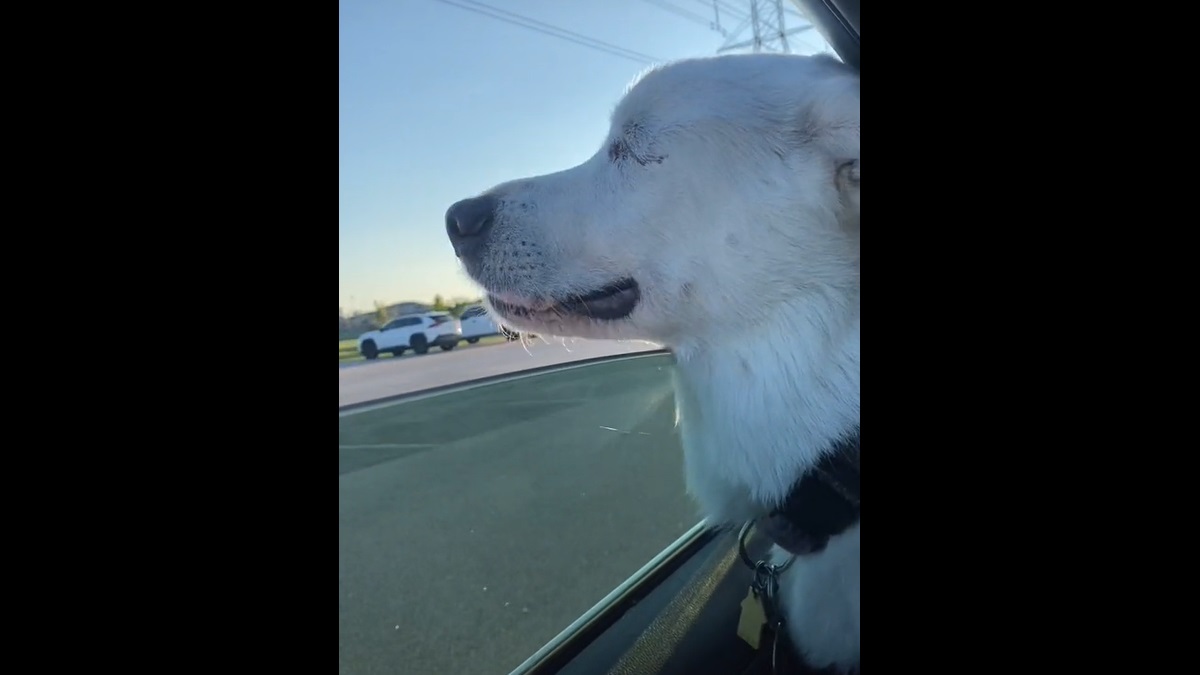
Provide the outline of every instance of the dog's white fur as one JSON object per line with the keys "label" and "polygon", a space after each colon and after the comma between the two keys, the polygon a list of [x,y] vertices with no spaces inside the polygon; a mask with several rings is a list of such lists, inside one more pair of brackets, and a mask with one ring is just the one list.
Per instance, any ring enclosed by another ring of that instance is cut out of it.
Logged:
{"label": "dog's white fur", "polygon": [[[693,59],[653,69],[634,83],[613,114],[611,132],[599,152],[581,165],[559,173],[506,183],[489,191],[499,198],[486,256],[468,271],[496,298],[534,308],[586,293],[625,277],[638,281],[641,301],[627,319],[598,321],[548,310],[531,316],[498,316],[509,326],[539,334],[653,340],[668,346],[676,356],[676,390],[688,485],[710,522],[734,525],[766,514],[834,443],[859,425],[859,79],[857,73],[831,58],[756,54]],[[856,524],[817,554],[796,559],[780,578],[789,633],[811,666],[850,669],[859,664],[859,529]]]}

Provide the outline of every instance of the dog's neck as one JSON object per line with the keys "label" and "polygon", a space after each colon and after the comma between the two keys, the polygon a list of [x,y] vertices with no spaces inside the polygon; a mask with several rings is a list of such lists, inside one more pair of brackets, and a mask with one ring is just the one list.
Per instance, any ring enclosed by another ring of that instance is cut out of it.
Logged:
{"label": "dog's neck", "polygon": [[721,341],[682,344],[675,348],[677,417],[684,447],[688,490],[696,497],[710,522],[733,524],[760,517],[783,501],[794,484],[845,436],[859,427],[859,327],[857,298],[849,302],[845,295],[824,294],[806,297],[772,313],[773,319],[752,329],[732,331]]}

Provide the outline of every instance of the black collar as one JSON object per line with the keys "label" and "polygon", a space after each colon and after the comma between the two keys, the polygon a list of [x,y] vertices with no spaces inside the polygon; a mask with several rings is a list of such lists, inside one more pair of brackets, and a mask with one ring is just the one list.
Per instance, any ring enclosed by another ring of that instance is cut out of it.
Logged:
{"label": "black collar", "polygon": [[809,471],[795,484],[782,503],[758,523],[759,528],[777,545],[796,555],[816,553],[824,549],[830,538],[843,532],[859,520],[860,488],[859,460],[860,456],[859,433],[857,429],[853,434],[835,445],[813,469]]}

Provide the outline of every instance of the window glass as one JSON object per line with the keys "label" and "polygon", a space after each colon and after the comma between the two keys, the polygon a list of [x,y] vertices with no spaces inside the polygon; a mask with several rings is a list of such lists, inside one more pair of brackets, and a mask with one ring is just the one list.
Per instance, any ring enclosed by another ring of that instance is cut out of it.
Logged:
{"label": "window glass", "polygon": [[614,360],[448,393],[342,416],[339,422],[339,502],[340,672],[508,673],[698,521],[697,510],[684,491],[682,456],[675,424],[670,356],[658,354]]}

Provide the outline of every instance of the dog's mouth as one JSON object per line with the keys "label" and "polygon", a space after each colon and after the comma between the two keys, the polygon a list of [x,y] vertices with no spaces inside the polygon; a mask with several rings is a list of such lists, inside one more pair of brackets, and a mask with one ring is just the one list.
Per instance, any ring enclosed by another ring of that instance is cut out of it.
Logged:
{"label": "dog's mouth", "polygon": [[500,314],[513,318],[537,320],[552,320],[558,318],[575,317],[611,321],[627,318],[634,310],[640,299],[640,291],[636,280],[627,278],[582,295],[575,295],[568,299],[538,302],[533,300],[524,301],[508,296],[501,298],[489,292],[488,301]]}

